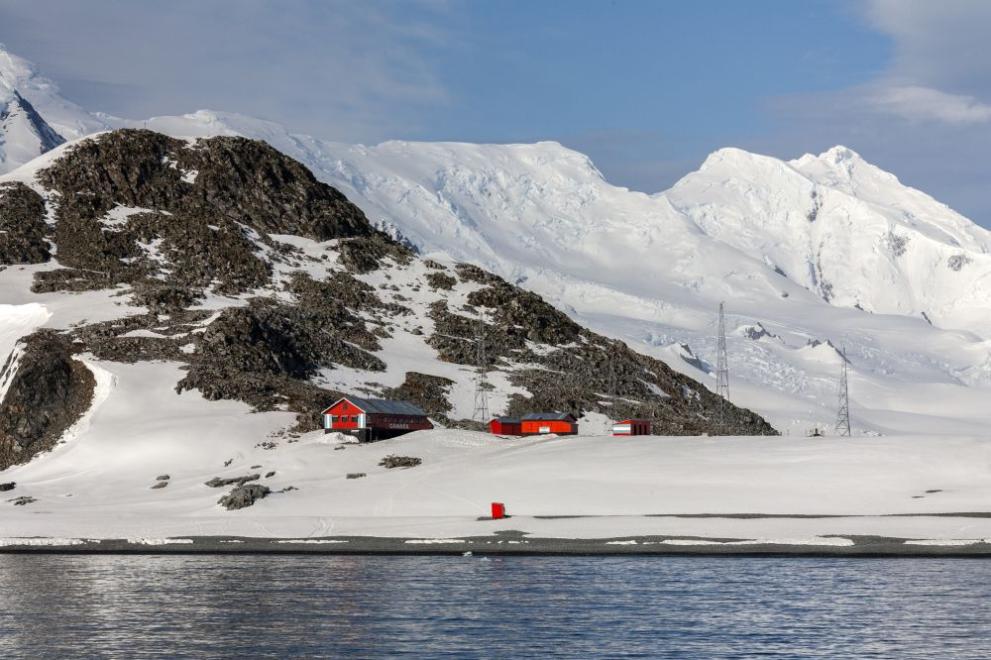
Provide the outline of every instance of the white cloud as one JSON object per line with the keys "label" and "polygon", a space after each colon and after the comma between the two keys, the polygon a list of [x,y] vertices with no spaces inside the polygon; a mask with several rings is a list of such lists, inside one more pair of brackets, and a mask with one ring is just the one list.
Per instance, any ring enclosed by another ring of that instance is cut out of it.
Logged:
{"label": "white cloud", "polygon": [[893,86],[880,86],[866,97],[866,105],[876,111],[896,116],[906,120],[923,122],[932,121],[953,124],[975,124],[991,121],[991,105],[982,102],[970,96],[953,94],[927,87],[916,85]]}
{"label": "white cloud", "polygon": [[863,21],[890,40],[891,59],[868,81],[841,89],[790,94],[768,99],[768,109],[779,119],[774,134],[761,136],[750,146],[783,156],[825,149],[835,144],[848,144],[873,163],[897,174],[902,181],[928,192],[991,229],[991,203],[987,195],[987,154],[991,149],[991,58],[987,57],[987,44],[991,43],[991,0],[871,0],[857,6]]}

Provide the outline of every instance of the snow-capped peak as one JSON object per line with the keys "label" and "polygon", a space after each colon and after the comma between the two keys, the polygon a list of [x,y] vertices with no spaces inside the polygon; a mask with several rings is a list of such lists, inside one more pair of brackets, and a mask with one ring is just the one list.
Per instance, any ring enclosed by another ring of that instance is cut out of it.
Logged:
{"label": "snow-capped peak", "polygon": [[6,172],[30,161],[64,142],[64,138],[45,122],[32,105],[16,89],[0,87],[0,173]]}
{"label": "snow-capped peak", "polygon": [[0,43],[0,92],[5,89],[10,90],[16,89],[32,80],[39,82],[46,81],[37,75],[34,65],[28,61],[15,55],[7,50],[4,44]]}
{"label": "snow-capped peak", "polygon": [[843,145],[837,145],[820,154],[819,159],[837,163],[863,161],[859,153]]}
{"label": "snow-capped peak", "polygon": [[[57,84],[45,77],[39,74],[34,64],[8,51],[0,43],[0,104],[15,91],[29,104],[51,129],[64,139],[72,140],[110,127],[106,122],[61,96]],[[13,169],[9,163],[5,166],[0,155],[0,171]]]}

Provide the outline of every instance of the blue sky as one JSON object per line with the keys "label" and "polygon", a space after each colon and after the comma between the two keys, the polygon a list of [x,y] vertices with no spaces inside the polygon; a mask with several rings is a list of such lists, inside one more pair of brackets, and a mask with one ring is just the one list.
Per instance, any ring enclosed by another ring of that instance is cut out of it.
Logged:
{"label": "blue sky", "polygon": [[652,193],[663,189],[699,164],[715,148],[734,146],[788,158],[842,144],[991,227],[991,201],[986,199],[991,118],[991,63],[984,46],[991,38],[991,3],[978,0],[823,0],[567,1],[466,0],[350,1],[174,0],[166,4],[117,0],[0,0],[0,42],[34,62],[85,108],[134,118],[206,108],[240,112],[279,121],[295,130],[349,142],[375,142],[390,138],[508,142],[553,139],[589,154],[610,181]]}

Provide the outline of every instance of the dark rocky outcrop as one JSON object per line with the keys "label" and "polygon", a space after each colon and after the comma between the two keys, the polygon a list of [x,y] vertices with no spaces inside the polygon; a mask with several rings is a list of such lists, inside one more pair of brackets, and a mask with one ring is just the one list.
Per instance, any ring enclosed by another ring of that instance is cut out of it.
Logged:
{"label": "dark rocky outcrop", "polygon": [[417,405],[431,416],[447,419],[446,414],[453,408],[448,399],[451,387],[456,383],[452,380],[444,377],[414,372],[407,372],[403,383],[398,387],[385,390],[383,394],[387,398],[408,401]]}
{"label": "dark rocky outcrop", "polygon": [[222,487],[234,484],[239,485],[239,486],[252,481],[256,481],[260,479],[260,474],[252,474],[243,476],[230,478],[225,478],[215,477],[206,482],[205,485],[212,488]]}
{"label": "dark rocky outcrop", "polygon": [[13,490],[16,486],[16,482],[6,482],[4,483],[0,483],[0,492],[7,492]]}
{"label": "dark rocky outcrop", "polygon": [[[35,332],[23,340],[23,348],[17,363],[17,368],[4,399],[0,404],[0,470],[16,463],[23,463],[35,455],[51,448],[59,438],[90,406],[95,383],[92,373],[80,362],[72,358],[73,348],[66,337],[50,330]],[[11,362],[6,369],[13,368]]]}
{"label": "dark rocky outcrop", "polygon": [[256,298],[244,307],[227,308],[201,335],[195,352],[190,357],[189,374],[177,385],[177,392],[196,388],[208,399],[233,399],[245,401],[261,409],[271,409],[282,404],[302,414],[300,429],[315,428],[319,411],[340,393],[322,389],[306,381],[322,367],[331,368],[338,364],[371,371],[382,371],[386,367],[378,357],[349,343],[335,331],[335,325],[326,321],[322,311]]}
{"label": "dark rocky outcrop", "polygon": [[[163,293],[166,304],[177,287],[194,296],[205,287],[227,294],[243,293],[268,283],[272,265],[259,254],[260,245],[268,245],[277,254],[281,249],[269,234],[292,234],[317,240],[352,239],[374,247],[374,251],[352,248],[352,253],[364,252],[361,270],[373,270],[382,256],[404,253],[370,225],[362,212],[335,189],[317,181],[305,167],[262,142],[233,137],[218,137],[196,141],[195,145],[149,131],[122,130],[81,142],[38,176],[41,183],[59,194],[54,237],[61,264],[71,272],[39,278],[36,290],[99,288],[121,283],[164,282],[167,288],[154,293]],[[101,220],[118,205],[152,210],[129,216],[124,222],[108,223]]]}
{"label": "dark rocky outcrop", "polygon": [[218,500],[218,504],[229,510],[235,510],[250,507],[257,501],[266,497],[271,493],[271,489],[267,486],[256,484],[244,484],[236,487],[229,493]]}
{"label": "dark rocky outcrop", "polygon": [[408,468],[417,466],[422,463],[422,459],[415,457],[392,455],[388,455],[379,462],[379,465],[388,469],[403,468]]}
{"label": "dark rocky outcrop", "polygon": [[340,258],[340,263],[349,270],[359,274],[366,273],[378,268],[384,258],[390,257],[398,263],[403,264],[408,263],[414,256],[412,251],[400,244],[394,242],[383,234],[377,234],[341,241],[339,246]]}
{"label": "dark rocky outcrop", "polygon": [[457,283],[457,279],[443,272],[431,272],[426,275],[426,279],[428,284],[435,289],[444,290],[451,290]]}
{"label": "dark rocky outcrop", "polygon": [[22,182],[0,184],[0,264],[26,264],[47,262],[50,258],[48,239],[49,230],[45,220],[45,205],[41,196]]}

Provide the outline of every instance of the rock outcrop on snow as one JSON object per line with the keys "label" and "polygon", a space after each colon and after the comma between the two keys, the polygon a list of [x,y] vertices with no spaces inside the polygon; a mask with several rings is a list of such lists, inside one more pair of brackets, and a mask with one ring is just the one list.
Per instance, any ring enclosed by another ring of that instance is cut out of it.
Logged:
{"label": "rock outcrop on snow", "polygon": [[61,436],[91,405],[95,382],[92,374],[84,364],[73,358],[74,348],[67,336],[45,329],[25,338],[15,362],[12,355],[0,371],[0,383],[10,377],[10,382],[0,406],[0,471],[15,463],[24,462],[39,453],[52,448]]}
{"label": "rock outcrop on snow", "polygon": [[16,182],[0,185],[0,265],[42,263],[49,260],[50,254],[48,241],[49,231],[45,219],[45,211],[44,200],[34,191],[23,183]]}

